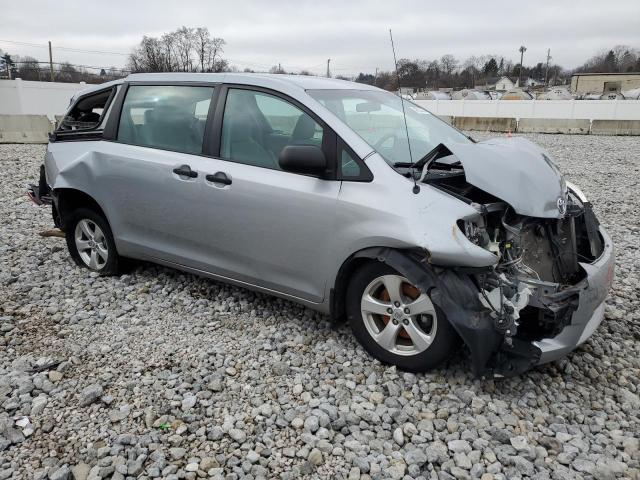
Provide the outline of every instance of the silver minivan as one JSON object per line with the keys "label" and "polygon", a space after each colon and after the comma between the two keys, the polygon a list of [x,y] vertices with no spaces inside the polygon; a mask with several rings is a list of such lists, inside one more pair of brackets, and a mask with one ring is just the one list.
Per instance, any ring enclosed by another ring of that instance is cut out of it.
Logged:
{"label": "silver minivan", "polygon": [[503,138],[477,142],[411,102],[372,86],[318,77],[252,74],[135,74],[121,80],[91,87],[73,97],[70,107],[50,139],[38,184],[28,191],[35,203],[51,203],[55,225],[65,232],[69,253],[78,265],[106,275],[118,273],[124,258],[142,259],[287,298],[348,322],[362,346],[375,358],[408,371],[425,371],[436,367],[464,344],[472,371],[479,376],[509,376],[563,356],[585,341],[600,324],[614,269],[613,245],[580,189],[565,180],[547,153],[523,138]]}

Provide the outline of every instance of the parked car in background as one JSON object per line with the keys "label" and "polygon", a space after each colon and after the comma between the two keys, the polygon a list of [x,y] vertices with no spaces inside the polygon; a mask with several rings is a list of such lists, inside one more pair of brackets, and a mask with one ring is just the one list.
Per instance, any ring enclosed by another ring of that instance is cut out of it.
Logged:
{"label": "parked car in background", "polygon": [[65,232],[69,253],[78,266],[107,275],[118,273],[124,257],[141,259],[277,295],[331,315],[337,321],[346,319],[359,342],[374,358],[410,371],[425,371],[442,364],[463,341],[469,351],[471,368],[478,375],[510,376],[567,354],[590,336],[603,319],[604,301],[613,278],[613,245],[579,188],[565,181],[547,153],[521,137],[476,142],[416,105],[394,94],[362,84],[315,77],[232,73],[228,74],[137,74],[78,93],[48,146],[39,183],[28,191],[35,203],[51,203],[55,225]]}

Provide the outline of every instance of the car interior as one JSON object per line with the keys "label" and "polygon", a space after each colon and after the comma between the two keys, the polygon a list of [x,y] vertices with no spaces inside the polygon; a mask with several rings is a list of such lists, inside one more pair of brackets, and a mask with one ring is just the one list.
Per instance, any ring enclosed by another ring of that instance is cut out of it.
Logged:
{"label": "car interior", "polygon": [[242,163],[274,169],[280,169],[278,162],[279,154],[286,145],[314,145],[320,147],[322,140],[321,129],[319,136],[317,131],[321,128],[310,116],[302,112],[298,113],[294,116],[266,116],[258,105],[254,92],[243,90],[231,90],[227,100],[223,121],[221,147],[221,157]]}
{"label": "car interior", "polygon": [[87,130],[96,128],[100,123],[104,109],[111,96],[113,90],[111,89],[92,95],[80,100],[74,108],[67,114],[59,125],[59,129],[63,131]]}

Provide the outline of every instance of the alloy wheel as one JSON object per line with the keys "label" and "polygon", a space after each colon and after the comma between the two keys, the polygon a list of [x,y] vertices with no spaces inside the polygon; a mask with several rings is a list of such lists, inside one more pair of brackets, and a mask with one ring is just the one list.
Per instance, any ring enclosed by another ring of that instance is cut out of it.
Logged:
{"label": "alloy wheel", "polygon": [[87,267],[93,270],[100,271],[106,264],[109,256],[108,245],[104,233],[96,223],[88,219],[82,219],[76,225],[74,238],[76,248],[80,257]]}
{"label": "alloy wheel", "polygon": [[394,354],[410,356],[423,352],[429,348],[435,337],[437,329],[437,314],[435,308],[428,295],[421,292],[404,277],[391,274],[377,277],[365,288],[361,300],[361,312],[366,329],[374,340],[386,350]]}

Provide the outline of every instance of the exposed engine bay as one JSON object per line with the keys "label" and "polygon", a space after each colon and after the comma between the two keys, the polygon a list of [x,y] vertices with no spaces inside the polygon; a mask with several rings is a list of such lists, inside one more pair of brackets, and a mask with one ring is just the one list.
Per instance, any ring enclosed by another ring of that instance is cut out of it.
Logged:
{"label": "exposed engine bay", "polygon": [[[603,252],[603,241],[598,229],[598,223],[589,204],[578,189],[565,187],[566,195],[558,199],[558,218],[538,218],[519,214],[507,203],[467,182],[464,167],[448,148],[441,145],[427,164],[421,180],[467,203],[478,212],[477,217],[458,220],[458,226],[471,242],[493,253],[497,260],[495,266],[484,271],[471,272],[470,276],[477,287],[480,303],[489,310],[494,329],[502,338],[502,348],[491,361],[498,375],[507,375],[511,369],[516,373],[531,366],[527,364],[536,362],[535,351],[531,350],[533,341],[556,336],[571,322],[572,314],[578,308],[580,290],[587,287],[586,274],[579,262],[591,263]],[[514,361],[502,357],[513,357]]]}

